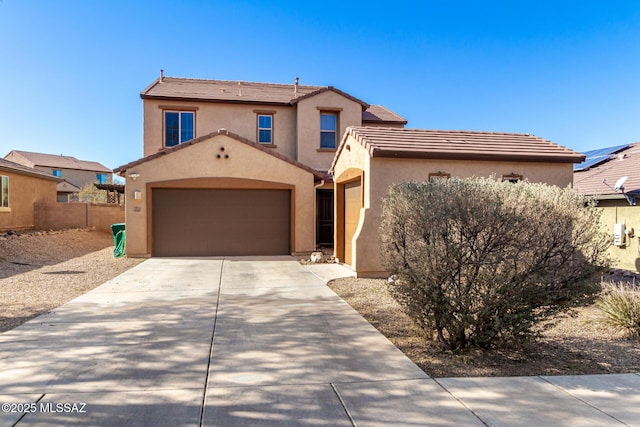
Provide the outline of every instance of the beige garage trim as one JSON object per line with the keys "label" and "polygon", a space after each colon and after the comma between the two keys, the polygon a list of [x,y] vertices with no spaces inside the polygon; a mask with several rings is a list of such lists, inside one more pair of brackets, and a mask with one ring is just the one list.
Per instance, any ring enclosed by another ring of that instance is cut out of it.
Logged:
{"label": "beige garage trim", "polygon": [[287,189],[259,189],[237,188],[233,189],[189,188],[152,188],[151,230],[152,256],[210,256],[233,255],[287,255],[291,253],[291,191]]}

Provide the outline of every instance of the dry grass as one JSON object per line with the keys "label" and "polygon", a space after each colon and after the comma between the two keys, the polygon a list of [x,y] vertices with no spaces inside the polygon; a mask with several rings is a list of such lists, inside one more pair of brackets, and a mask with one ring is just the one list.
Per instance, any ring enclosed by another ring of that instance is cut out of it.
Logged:
{"label": "dry grass", "polygon": [[640,372],[640,341],[614,331],[602,322],[602,313],[594,306],[582,307],[569,316],[560,317],[544,331],[542,339],[525,350],[497,350],[487,351],[473,350],[457,353],[444,351],[433,341],[423,336],[421,332],[403,312],[387,290],[385,280],[345,278],[331,281],[328,285],[428,374],[433,377],[492,376],[565,375]]}

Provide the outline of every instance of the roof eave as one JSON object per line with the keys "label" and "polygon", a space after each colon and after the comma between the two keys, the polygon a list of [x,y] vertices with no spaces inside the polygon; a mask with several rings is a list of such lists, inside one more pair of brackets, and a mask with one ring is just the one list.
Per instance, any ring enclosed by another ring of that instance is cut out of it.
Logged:
{"label": "roof eave", "polygon": [[237,99],[239,100],[227,99],[217,99],[198,97],[177,97],[169,96],[147,95],[141,94],[141,99],[146,100],[171,101],[176,102],[195,102],[193,101],[208,103],[242,104],[270,105],[285,106],[290,106],[291,102],[277,101],[262,101],[245,99],[245,100]]}
{"label": "roof eave", "polygon": [[388,150],[372,147],[370,150],[371,157],[388,158],[425,159],[475,160],[489,161],[494,160],[502,160],[530,162],[567,163],[577,163],[581,162],[584,156],[538,155],[491,154],[485,153],[457,153],[429,151],[430,152],[414,151]]}
{"label": "roof eave", "polygon": [[50,180],[57,182],[61,182],[65,180],[60,178],[51,175],[51,176],[45,174],[41,174],[36,172],[32,172],[20,169],[8,167],[0,165],[0,170],[7,172],[30,176],[32,177]]}
{"label": "roof eave", "polygon": [[212,138],[219,135],[224,135],[234,139],[242,143],[246,144],[267,154],[273,156],[300,168],[310,173],[314,176],[314,182],[321,182],[323,178],[322,174],[316,170],[310,167],[271,150],[229,131],[225,129],[221,129],[205,135],[175,146],[163,150],[156,153],[115,168],[113,172],[124,178],[127,170],[139,165],[158,158],[208,139]]}
{"label": "roof eave", "polygon": [[312,97],[325,92],[330,91],[334,92],[361,105],[363,112],[370,107],[370,105],[359,99],[332,86],[326,86],[314,91],[304,95],[291,99],[290,104],[295,104],[301,101]]}
{"label": "roof eave", "polygon": [[141,97],[146,96],[147,93],[160,82],[160,78],[158,78],[155,80],[143,90],[140,94]]}
{"label": "roof eave", "polygon": [[409,122],[406,120],[401,120],[403,121],[397,120],[369,120],[363,119],[362,121],[363,125],[367,123],[370,124],[383,124],[396,125],[400,124],[405,125]]}

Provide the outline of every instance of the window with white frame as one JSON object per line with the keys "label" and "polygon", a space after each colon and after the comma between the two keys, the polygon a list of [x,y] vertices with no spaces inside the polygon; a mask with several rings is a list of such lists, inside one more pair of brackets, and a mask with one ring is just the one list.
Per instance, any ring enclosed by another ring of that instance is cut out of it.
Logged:
{"label": "window with white frame", "polygon": [[0,208],[8,208],[9,206],[9,177],[7,176],[0,176]]}
{"label": "window with white frame", "polygon": [[166,147],[171,147],[190,140],[194,138],[194,131],[195,113],[192,111],[164,111],[164,117],[165,139],[164,143]]}
{"label": "window with white frame", "polygon": [[335,149],[337,140],[337,132],[338,118],[337,113],[333,112],[324,112],[324,111],[320,113],[320,148],[324,148]]}
{"label": "window with white frame", "polygon": [[257,124],[258,142],[261,144],[273,144],[273,114],[257,114]]}

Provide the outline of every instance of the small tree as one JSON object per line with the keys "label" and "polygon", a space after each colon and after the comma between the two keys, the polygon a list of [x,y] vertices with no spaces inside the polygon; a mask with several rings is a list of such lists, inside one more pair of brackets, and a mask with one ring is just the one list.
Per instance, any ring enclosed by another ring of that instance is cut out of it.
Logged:
{"label": "small tree", "polygon": [[605,253],[610,238],[598,228],[599,213],[592,204],[571,190],[539,184],[498,182],[491,179],[449,179],[426,183],[405,182],[393,186],[384,202],[380,237],[383,265],[396,279],[390,283],[391,292],[412,318],[425,330],[433,333],[446,348],[457,349],[472,346],[486,348],[502,343],[524,344],[534,338],[533,326],[539,321],[556,313],[581,296],[592,295],[596,290],[597,274],[609,264]]}

